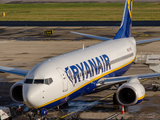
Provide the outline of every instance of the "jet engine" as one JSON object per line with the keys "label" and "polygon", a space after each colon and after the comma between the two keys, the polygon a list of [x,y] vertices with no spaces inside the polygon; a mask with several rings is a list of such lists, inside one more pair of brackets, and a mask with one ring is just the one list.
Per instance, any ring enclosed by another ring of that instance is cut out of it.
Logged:
{"label": "jet engine", "polygon": [[10,90],[10,95],[13,101],[14,100],[15,102],[22,103],[23,101],[23,99],[22,88],[24,80],[17,82],[14,84],[12,86]]}
{"label": "jet engine", "polygon": [[126,83],[119,87],[118,91],[117,89],[116,97],[118,102],[123,105],[128,106],[137,104],[141,102],[142,102],[143,99],[145,95],[145,90],[142,84],[140,84],[139,80],[137,78],[133,78]]}

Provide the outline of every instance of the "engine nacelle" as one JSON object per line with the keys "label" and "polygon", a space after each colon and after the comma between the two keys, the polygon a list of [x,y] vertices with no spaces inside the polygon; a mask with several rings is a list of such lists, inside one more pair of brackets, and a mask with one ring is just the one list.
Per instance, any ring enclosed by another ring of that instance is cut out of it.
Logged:
{"label": "engine nacelle", "polygon": [[14,100],[15,102],[22,103],[23,103],[23,93],[22,95],[23,91],[22,93],[22,88],[24,80],[17,82],[14,84],[12,86],[10,90],[10,95],[13,101]]}
{"label": "engine nacelle", "polygon": [[143,99],[145,95],[145,90],[142,84],[140,84],[139,80],[137,78],[133,78],[126,83],[119,87],[118,91],[117,89],[116,97],[118,102],[123,105],[128,106],[137,104],[141,102],[142,102]]}

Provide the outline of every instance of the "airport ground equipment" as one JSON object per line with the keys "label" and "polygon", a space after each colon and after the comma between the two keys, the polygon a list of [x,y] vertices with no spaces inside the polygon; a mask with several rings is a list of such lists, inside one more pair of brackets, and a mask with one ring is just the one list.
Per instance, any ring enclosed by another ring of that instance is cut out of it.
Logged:
{"label": "airport ground equipment", "polygon": [[47,113],[48,115],[48,110],[47,109],[43,109],[41,110],[34,110],[29,113],[31,114],[28,114],[29,119],[32,120],[45,120],[46,118]]}
{"label": "airport ground equipment", "polygon": [[146,64],[148,64],[150,69],[151,69],[156,72],[160,72],[160,55],[156,55],[152,54],[153,55],[147,55]]}
{"label": "airport ground equipment", "polygon": [[4,120],[8,119],[11,120],[12,116],[11,118],[11,113],[9,108],[8,107],[4,107],[0,106],[0,120]]}
{"label": "airport ground equipment", "polygon": [[[141,53],[136,55],[135,62],[136,63],[140,63],[147,64],[151,70],[155,71],[153,72],[158,72],[159,74],[160,70],[160,55],[156,54],[152,53],[154,52],[149,52],[145,54],[141,52]],[[160,84],[156,82],[154,82],[151,84],[152,88],[152,89],[155,93],[157,91],[159,86],[160,86]],[[157,79],[159,79],[158,77]]]}
{"label": "airport ground equipment", "polygon": [[156,55],[152,53],[154,52],[150,52],[145,54],[141,52],[140,54],[137,54],[134,62],[137,63],[141,63],[149,65],[149,68],[154,71],[156,72],[160,72],[160,55]]}
{"label": "airport ground equipment", "polygon": [[160,86],[160,84],[156,82],[153,82],[152,85],[152,89],[155,93],[157,91],[159,86]]}

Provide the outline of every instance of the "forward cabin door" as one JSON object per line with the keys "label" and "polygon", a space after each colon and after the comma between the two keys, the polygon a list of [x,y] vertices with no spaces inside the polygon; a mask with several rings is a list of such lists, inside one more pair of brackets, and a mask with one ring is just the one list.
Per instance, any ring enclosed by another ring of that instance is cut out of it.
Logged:
{"label": "forward cabin door", "polygon": [[60,74],[62,78],[62,83],[63,85],[62,84],[63,88],[62,91],[65,92],[68,90],[68,80],[67,76],[65,72],[62,68],[58,67],[60,68],[57,68],[57,70]]}

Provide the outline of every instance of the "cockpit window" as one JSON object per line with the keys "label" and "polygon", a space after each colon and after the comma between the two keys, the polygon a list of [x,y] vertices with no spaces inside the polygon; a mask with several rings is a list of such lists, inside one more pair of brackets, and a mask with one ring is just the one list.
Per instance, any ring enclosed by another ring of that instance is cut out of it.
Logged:
{"label": "cockpit window", "polygon": [[49,78],[50,85],[53,81],[52,78]]}
{"label": "cockpit window", "polygon": [[27,84],[32,84],[33,83],[33,79],[27,79],[23,82]]}
{"label": "cockpit window", "polygon": [[53,82],[52,78],[49,78],[45,79],[33,79],[35,80],[31,79],[27,79],[23,82],[25,83],[28,84],[45,84],[49,85]]}
{"label": "cockpit window", "polygon": [[34,82],[34,84],[44,84],[44,80],[42,79],[35,79]]}
{"label": "cockpit window", "polygon": [[47,78],[49,79],[45,79],[45,84],[49,85],[50,84],[53,82],[52,78]]}
{"label": "cockpit window", "polygon": [[45,84],[48,84],[49,86],[49,83],[48,79],[45,79]]}

